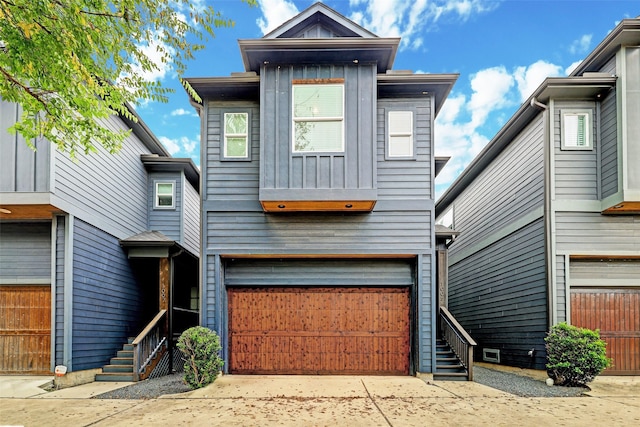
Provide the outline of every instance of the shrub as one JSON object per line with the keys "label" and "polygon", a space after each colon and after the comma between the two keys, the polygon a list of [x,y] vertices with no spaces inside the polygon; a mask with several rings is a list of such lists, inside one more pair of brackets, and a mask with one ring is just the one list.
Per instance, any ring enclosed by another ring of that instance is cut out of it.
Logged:
{"label": "shrub", "polygon": [[219,337],[214,331],[204,327],[197,326],[188,329],[182,333],[178,340],[177,346],[183,354],[184,366],[184,379],[191,388],[195,389],[203,387],[214,382],[224,362],[219,355],[221,348]]}
{"label": "shrub", "polygon": [[582,386],[591,381],[606,368],[611,365],[611,359],[606,357],[606,343],[600,339],[599,331],[576,327],[563,322],[553,327],[545,339],[547,355],[547,373],[556,385],[575,386]]}

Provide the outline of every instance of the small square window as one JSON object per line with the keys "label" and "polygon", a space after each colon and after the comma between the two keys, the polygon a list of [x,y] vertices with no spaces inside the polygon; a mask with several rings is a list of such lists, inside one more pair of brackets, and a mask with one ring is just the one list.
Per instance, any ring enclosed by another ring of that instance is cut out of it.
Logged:
{"label": "small square window", "polygon": [[175,194],[174,190],[175,186],[174,182],[155,182],[155,201],[154,208],[174,208],[175,206],[174,202],[175,198]]}
{"label": "small square window", "polygon": [[414,140],[413,115],[413,111],[390,111],[388,114],[388,141],[387,156],[390,158],[413,158],[414,154]]}
{"label": "small square window", "polygon": [[562,111],[561,116],[561,145],[562,149],[571,150],[588,150],[592,149],[591,125],[591,115],[589,111]]}
{"label": "small square window", "polygon": [[224,139],[223,158],[228,159],[237,159],[244,160],[249,159],[249,117],[248,113],[237,113],[224,113]]}

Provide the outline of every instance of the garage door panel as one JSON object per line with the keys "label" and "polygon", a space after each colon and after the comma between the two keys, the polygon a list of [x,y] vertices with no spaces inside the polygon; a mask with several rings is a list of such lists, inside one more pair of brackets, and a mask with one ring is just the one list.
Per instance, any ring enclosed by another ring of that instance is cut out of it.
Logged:
{"label": "garage door panel", "polygon": [[20,286],[0,286],[0,353],[2,357],[0,361],[0,373],[13,374],[45,374],[50,372],[51,338],[51,307],[50,286],[34,286],[22,285]]}
{"label": "garage door panel", "polygon": [[368,373],[407,374],[409,355],[409,288],[319,288],[230,288],[228,293],[229,309],[230,355],[230,372],[235,373],[328,374]]}
{"label": "garage door panel", "polygon": [[607,343],[607,356],[613,359],[613,366],[603,372],[603,374],[618,375],[640,375],[640,289],[604,289],[584,288],[571,290],[571,321],[573,325],[593,329],[599,329],[601,338]]}

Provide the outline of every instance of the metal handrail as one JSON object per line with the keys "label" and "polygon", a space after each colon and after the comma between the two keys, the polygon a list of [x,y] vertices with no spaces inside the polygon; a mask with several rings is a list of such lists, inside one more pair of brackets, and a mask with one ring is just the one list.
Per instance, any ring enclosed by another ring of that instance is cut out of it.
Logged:
{"label": "metal handrail", "polygon": [[133,348],[133,367],[134,381],[140,381],[140,375],[145,369],[162,346],[167,344],[166,329],[164,319],[167,314],[167,310],[162,309],[155,317],[132,342]]}
{"label": "metal handrail", "polygon": [[442,337],[447,343],[458,358],[460,362],[467,370],[469,382],[473,380],[473,358],[474,348],[477,344],[446,308],[441,306],[440,309],[440,325]]}

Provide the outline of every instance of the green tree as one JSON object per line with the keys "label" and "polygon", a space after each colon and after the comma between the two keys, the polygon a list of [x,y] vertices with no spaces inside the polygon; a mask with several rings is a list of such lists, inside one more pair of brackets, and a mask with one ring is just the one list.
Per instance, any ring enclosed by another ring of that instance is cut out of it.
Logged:
{"label": "green tree", "polygon": [[[119,114],[131,120],[136,120],[127,107],[129,103],[152,101],[166,102],[170,90],[148,75],[168,68],[175,72],[191,96],[199,99],[191,87],[181,79],[187,62],[194,58],[194,53],[203,48],[206,40],[214,35],[214,28],[233,26],[233,22],[199,0],[0,0],[0,97],[6,101],[19,103],[23,109],[22,119],[9,130],[21,134],[29,144],[36,137],[45,137],[60,149],[68,151],[72,157],[79,151],[92,152],[99,144],[111,152],[118,151],[128,132],[108,129],[100,125],[100,121],[113,114]],[[257,0],[241,0],[253,7]]]}

